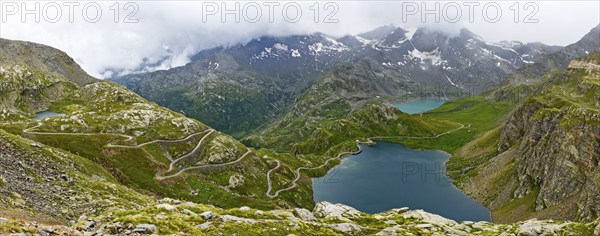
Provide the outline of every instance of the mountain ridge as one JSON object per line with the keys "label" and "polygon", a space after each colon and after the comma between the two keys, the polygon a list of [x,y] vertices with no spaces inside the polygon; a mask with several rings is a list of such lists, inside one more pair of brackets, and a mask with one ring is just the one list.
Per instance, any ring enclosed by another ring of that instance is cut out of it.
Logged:
{"label": "mountain ridge", "polygon": [[[341,67],[358,63],[363,60],[370,60],[379,65],[381,71],[394,76],[395,83],[387,85],[396,91],[381,91],[381,95],[392,93],[416,94],[421,89],[449,88],[454,93],[464,93],[470,83],[477,82],[481,84],[499,85],[505,76],[515,69],[538,58],[542,54],[555,51],[559,48],[537,44],[522,44],[512,48],[486,43],[479,37],[467,30],[463,30],[459,35],[451,37],[446,34],[420,28],[409,31],[404,29],[389,26],[380,32],[380,40],[367,40],[358,36],[349,36],[334,38],[321,33],[283,37],[262,37],[243,44],[204,50],[192,57],[192,61],[184,66],[162,71],[125,76],[113,79],[146,98],[204,121],[210,125],[240,138],[247,136],[278,117],[307,89],[326,74]],[[166,97],[160,91],[177,90],[177,94],[172,94]],[[217,87],[214,91],[204,92],[207,87]],[[239,116],[243,112],[249,118]],[[440,93],[434,90],[425,93]],[[239,107],[244,107],[242,112]]]}

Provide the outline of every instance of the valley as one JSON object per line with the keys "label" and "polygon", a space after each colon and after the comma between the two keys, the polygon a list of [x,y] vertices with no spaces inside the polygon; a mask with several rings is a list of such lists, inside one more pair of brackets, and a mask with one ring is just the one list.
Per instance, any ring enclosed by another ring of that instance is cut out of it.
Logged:
{"label": "valley", "polygon": [[[600,25],[579,41],[566,47],[516,43],[491,44],[465,29],[454,38],[425,28],[410,30],[386,26],[367,33],[335,39],[321,33],[283,37],[265,37],[240,45],[203,50],[186,65],[168,70],[99,80],[88,75],[66,54],[49,46],[0,38],[0,145],[1,149],[0,214],[0,233],[47,232],[45,226],[69,234],[98,232],[108,234],[202,234],[327,235],[415,234],[498,235],[504,232],[521,235],[552,234],[592,234],[600,232],[599,186],[600,126],[600,83]],[[439,212],[449,201],[432,210],[411,203],[444,192],[438,189],[416,195],[405,205],[398,205],[397,196],[407,190],[402,188],[373,199],[373,189],[339,185],[332,189],[314,182],[325,179],[337,168],[345,168],[364,156],[375,155],[360,166],[371,170],[344,176],[350,182],[376,188],[366,176],[396,180],[400,176],[385,169],[404,165],[393,156],[407,151],[406,158],[433,158],[444,165],[445,195],[482,213],[470,218],[454,214],[456,209]],[[372,200],[384,205],[369,209],[351,203]],[[353,195],[346,205],[335,204],[356,191],[371,191]],[[476,91],[469,89],[472,79],[485,86]],[[370,167],[372,162],[385,155],[388,159]],[[372,154],[387,147],[388,154]],[[415,206],[442,216],[411,208]],[[440,99],[418,101],[423,97]],[[412,102],[398,105],[399,100]]]}

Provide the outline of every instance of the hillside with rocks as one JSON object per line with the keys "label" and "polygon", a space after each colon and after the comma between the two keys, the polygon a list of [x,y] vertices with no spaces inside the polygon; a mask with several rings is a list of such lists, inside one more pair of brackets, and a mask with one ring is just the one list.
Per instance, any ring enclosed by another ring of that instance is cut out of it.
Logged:
{"label": "hillside with rocks", "polygon": [[600,54],[594,52],[589,56],[571,62],[567,71],[553,74],[544,82],[532,96],[528,98],[511,114],[506,122],[487,138],[497,141],[490,142],[492,150],[487,161],[481,164],[479,173],[473,177],[472,182],[467,188],[475,198],[484,203],[493,210],[498,221],[504,222],[535,217],[540,218],[564,218],[576,220],[592,220],[598,217],[598,167],[600,152],[600,131],[599,127],[600,121],[599,110],[600,100],[598,88],[600,75]]}
{"label": "hillside with rocks", "polygon": [[581,223],[565,221],[531,220],[508,224],[494,224],[487,222],[457,222],[420,210],[410,210],[406,208],[399,208],[376,214],[366,214],[348,206],[326,202],[319,202],[312,211],[301,208],[265,211],[244,207],[228,209],[217,208],[213,206],[165,198],[137,210],[114,209],[95,217],[82,217],[70,227],[16,221],[0,217],[0,230],[6,232],[36,233],[43,235],[65,234],[70,235],[90,234],[95,235],[167,235],[171,234],[186,235],[520,235],[524,236],[545,235],[591,235],[600,233],[600,222]]}

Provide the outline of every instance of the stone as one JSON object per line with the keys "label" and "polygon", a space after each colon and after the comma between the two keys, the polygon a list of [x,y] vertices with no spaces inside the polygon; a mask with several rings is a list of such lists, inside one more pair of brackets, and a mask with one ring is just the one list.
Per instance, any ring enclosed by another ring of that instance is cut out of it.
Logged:
{"label": "stone", "polygon": [[164,209],[168,211],[172,212],[176,210],[176,207],[172,205],[165,203],[157,205],[156,204],[156,208],[160,209]]}
{"label": "stone", "polygon": [[337,223],[339,224],[334,224],[330,225],[330,227],[336,230],[341,231],[347,233],[359,231],[363,230],[362,229],[361,227],[355,224],[349,223]]}
{"label": "stone", "polygon": [[377,233],[376,235],[383,236],[395,236],[399,235],[396,231],[396,229],[392,227],[388,228],[386,228]]}
{"label": "stone", "polygon": [[424,229],[430,229],[434,227],[432,224],[417,224],[416,227]]}
{"label": "stone", "polygon": [[207,211],[200,214],[200,215],[203,219],[208,220],[213,219],[215,215],[214,214],[212,211]]}
{"label": "stone", "polygon": [[306,209],[300,208],[295,208],[294,211],[298,217],[299,217],[303,220],[309,221],[313,221],[317,219],[316,218],[313,214],[313,213]]}
{"label": "stone", "polygon": [[86,222],[85,222],[83,227],[88,230],[93,228],[94,227],[95,227],[96,222],[94,221],[88,221]]}
{"label": "stone", "polygon": [[334,217],[343,218],[352,218],[360,216],[360,212],[352,207],[341,204],[334,204],[324,201],[323,202],[317,203],[313,211],[314,215],[319,218],[330,218]]}
{"label": "stone", "polygon": [[448,219],[438,215],[426,212],[422,210],[414,210],[406,212],[402,216],[406,219],[415,219],[422,220],[422,221],[436,225],[445,225],[452,226],[457,224],[457,222],[453,220]]}
{"label": "stone", "polygon": [[181,203],[181,201],[180,200],[176,200],[171,198],[164,198],[158,201],[159,203],[174,204],[176,205]]}
{"label": "stone", "polygon": [[480,221],[481,222],[476,222],[471,225],[471,227],[475,229],[479,229],[481,230],[485,228],[488,228],[486,222]]}
{"label": "stone", "polygon": [[157,233],[158,231],[158,229],[156,225],[150,224],[138,224],[133,231],[133,232],[140,233],[150,234]]}
{"label": "stone", "polygon": [[560,225],[552,224],[548,224],[540,221],[534,220],[530,220],[525,222],[518,228],[517,235],[524,236],[549,235],[552,235],[557,233],[561,231],[562,226]]}
{"label": "stone", "polygon": [[113,234],[118,234],[119,228],[120,227],[116,224],[107,224],[105,227],[105,229],[108,233]]}
{"label": "stone", "polygon": [[157,215],[153,218],[160,220],[164,220],[168,219],[168,216],[166,214],[162,213],[161,213]]}
{"label": "stone", "polygon": [[185,209],[181,212],[183,213],[190,216],[197,216],[198,214],[188,209]]}
{"label": "stone", "polygon": [[228,186],[231,188],[236,188],[241,186],[244,185],[245,181],[245,179],[242,175],[238,174],[231,175],[228,182],[229,184]]}
{"label": "stone", "polygon": [[193,202],[185,202],[181,205],[187,207],[195,207],[199,205]]}
{"label": "stone", "polygon": [[397,222],[393,220],[388,220],[383,222],[386,224],[391,225],[397,225]]}
{"label": "stone", "polygon": [[268,213],[278,216],[283,217],[285,217],[292,220],[299,220],[293,213],[288,211],[282,210],[272,210]]}
{"label": "stone", "polygon": [[247,206],[243,206],[238,209],[242,211],[247,211],[251,210],[251,208]]}
{"label": "stone", "polygon": [[388,211],[398,214],[400,214],[408,211],[410,209],[407,207],[404,207],[400,208],[395,208]]}
{"label": "stone", "polygon": [[211,226],[212,224],[212,222],[207,222],[203,223],[199,225],[195,226],[200,229],[205,229]]}
{"label": "stone", "polygon": [[219,218],[224,222],[228,222],[243,223],[252,224],[258,222],[257,220],[247,218],[243,218],[235,216],[229,215],[223,215]]}
{"label": "stone", "polygon": [[6,223],[10,221],[9,219],[0,217],[0,223]]}

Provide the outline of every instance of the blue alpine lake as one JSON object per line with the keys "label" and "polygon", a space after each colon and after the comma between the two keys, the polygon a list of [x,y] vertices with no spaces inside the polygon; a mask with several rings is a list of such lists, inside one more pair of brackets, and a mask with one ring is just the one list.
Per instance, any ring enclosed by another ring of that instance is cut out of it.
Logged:
{"label": "blue alpine lake", "polygon": [[425,100],[421,100],[403,103],[394,104],[394,108],[395,107],[405,113],[410,114],[416,114],[431,110],[432,110],[439,107],[444,104],[447,100],[433,99],[427,99]]}
{"label": "blue alpine lake", "polygon": [[312,179],[315,202],[326,201],[348,205],[367,213],[377,213],[389,210],[394,208],[407,207],[411,209],[420,209],[458,221],[491,221],[490,211],[470,198],[453,185],[451,180],[445,175],[445,164],[451,155],[444,152],[435,150],[422,150],[412,149],[400,144],[379,142],[373,146],[363,145],[363,151],[359,154],[347,157],[337,166],[330,170],[326,176]]}
{"label": "blue alpine lake", "polygon": [[66,115],[62,113],[58,113],[50,111],[44,111],[42,112],[36,113],[36,116],[32,119],[37,120],[43,120],[44,118],[58,116],[62,116]]}

